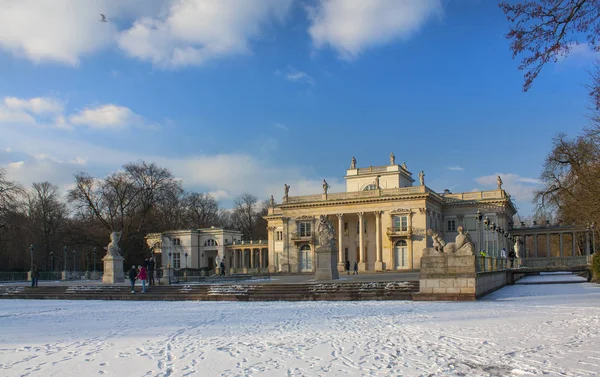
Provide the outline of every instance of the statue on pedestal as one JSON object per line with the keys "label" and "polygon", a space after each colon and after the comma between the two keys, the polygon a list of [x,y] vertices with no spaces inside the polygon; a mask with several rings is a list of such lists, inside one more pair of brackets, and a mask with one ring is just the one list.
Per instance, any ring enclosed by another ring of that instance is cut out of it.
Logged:
{"label": "statue on pedestal", "polygon": [[378,175],[377,177],[376,175],[375,182],[375,187],[376,189],[380,189],[380,175]]}
{"label": "statue on pedestal", "polygon": [[288,198],[288,197],[290,186],[286,184],[284,184],[284,201],[287,202]]}
{"label": "statue on pedestal", "polygon": [[110,256],[114,257],[116,256],[120,257],[121,256],[120,251],[118,244],[122,235],[122,231],[113,231],[110,236],[110,242],[106,248],[107,252],[106,256]]}
{"label": "statue on pedestal", "polygon": [[350,169],[356,169],[356,162],[357,162],[354,156],[353,155],[351,162]]}
{"label": "statue on pedestal", "polygon": [[425,185],[424,180],[425,175],[423,169],[419,174],[420,185],[423,186]]}
{"label": "statue on pedestal", "polygon": [[330,187],[325,179],[323,181],[323,185],[322,185],[325,196],[327,194],[328,190]]}
{"label": "statue on pedestal", "polygon": [[395,156],[393,152],[391,152],[390,155],[390,165],[395,165]]}
{"label": "statue on pedestal", "polygon": [[436,233],[431,229],[427,229],[427,235],[431,237],[433,241],[433,249],[438,252],[447,253],[451,253],[457,255],[475,255],[475,248],[471,238],[469,234],[464,232],[462,225],[457,228],[458,234],[455,239],[455,242],[451,242],[447,243]]}
{"label": "statue on pedestal", "polygon": [[497,177],[497,188],[498,190],[502,189],[502,186],[503,182],[499,174]]}
{"label": "statue on pedestal", "polygon": [[317,229],[319,240],[320,248],[322,248],[330,250],[335,251],[336,247],[335,240],[335,230],[331,223],[328,220],[326,215],[320,215],[320,221],[318,225]]}
{"label": "statue on pedestal", "polygon": [[275,201],[273,195],[271,195],[269,201],[269,206],[272,208],[276,207],[275,206]]}

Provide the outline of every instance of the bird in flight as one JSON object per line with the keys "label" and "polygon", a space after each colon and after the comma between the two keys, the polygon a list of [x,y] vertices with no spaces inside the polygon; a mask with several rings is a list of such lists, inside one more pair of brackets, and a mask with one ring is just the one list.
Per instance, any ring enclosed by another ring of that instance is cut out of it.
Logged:
{"label": "bird in flight", "polygon": [[100,14],[101,18],[100,22],[107,22],[106,16],[104,14]]}

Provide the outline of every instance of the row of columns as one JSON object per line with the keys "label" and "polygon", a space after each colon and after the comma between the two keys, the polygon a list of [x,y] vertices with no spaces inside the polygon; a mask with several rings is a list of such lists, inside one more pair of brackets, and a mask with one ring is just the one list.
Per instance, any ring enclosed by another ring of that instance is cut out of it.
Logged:
{"label": "row of columns", "polygon": [[[263,260],[264,251],[269,249],[234,249],[233,252],[233,268],[251,268],[249,269],[258,268],[264,268],[268,267],[268,255],[266,260]],[[254,260],[253,256],[255,251],[258,251],[259,257],[258,266],[254,266]],[[248,252],[250,255],[249,262],[246,266],[246,260],[245,256]]]}
{"label": "row of columns", "polygon": [[[556,233],[547,233],[543,234],[523,235],[523,257],[538,257],[538,236],[542,235],[546,236],[546,242],[547,256],[550,257],[551,253],[551,244],[550,240],[552,234],[558,234]],[[534,250],[535,256],[528,255],[526,237],[533,237]],[[564,249],[563,236],[566,232],[559,232],[559,250],[560,256],[564,256]],[[571,255],[574,256],[577,249],[576,236],[576,232],[568,232],[568,234],[571,234],[572,240],[572,250]],[[586,233],[586,242],[585,253],[589,255],[589,241]]]}
{"label": "row of columns", "polygon": [[[376,221],[375,228],[376,261],[375,268],[383,269],[382,257],[381,226],[381,216],[384,211],[374,211]],[[359,267],[362,271],[367,269],[366,261],[364,235],[364,212],[359,212],[357,213],[359,224]],[[343,220],[344,214],[337,214],[338,220],[338,263],[342,265],[345,263],[344,256],[344,247],[342,234],[344,227],[344,222]]]}

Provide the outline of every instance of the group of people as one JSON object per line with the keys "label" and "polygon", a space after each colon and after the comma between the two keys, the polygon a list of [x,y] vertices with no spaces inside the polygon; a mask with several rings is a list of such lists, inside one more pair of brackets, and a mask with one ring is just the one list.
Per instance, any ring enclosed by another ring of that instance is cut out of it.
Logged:
{"label": "group of people", "polygon": [[[510,268],[514,268],[514,262],[517,257],[517,255],[514,249],[511,249],[508,254],[508,256],[507,256],[505,248],[502,248],[500,253],[500,257],[504,259],[508,258],[510,262]],[[488,257],[489,255],[484,251],[480,251],[480,256],[484,257]]]}
{"label": "group of people", "polygon": [[[345,270],[349,276],[350,274],[350,261],[346,259],[345,266]],[[358,275],[358,264],[355,260],[353,267],[353,275]]]}
{"label": "group of people", "polygon": [[134,264],[129,271],[128,276],[130,280],[132,291],[132,293],[135,293],[135,286],[136,280],[140,279],[142,286],[142,293],[146,293],[146,282],[150,286],[156,285],[155,284],[154,274],[155,270],[155,262],[154,257],[145,259],[144,264],[136,267]]}

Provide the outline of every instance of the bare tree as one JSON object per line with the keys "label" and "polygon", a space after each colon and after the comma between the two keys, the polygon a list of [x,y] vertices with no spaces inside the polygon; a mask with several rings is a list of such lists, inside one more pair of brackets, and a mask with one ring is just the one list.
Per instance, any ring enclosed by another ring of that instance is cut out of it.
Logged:
{"label": "bare tree", "polygon": [[6,173],[4,169],[0,169],[0,230],[6,226],[6,217],[8,212],[15,209],[16,204],[17,205],[20,198],[24,193],[23,189],[18,183],[13,181],[9,181],[6,177]]}
{"label": "bare tree", "polygon": [[[511,24],[509,32],[506,37],[511,41],[510,47],[514,57],[521,54],[525,54],[518,69],[526,70],[524,88],[526,92],[541,71],[545,64],[558,61],[559,57],[567,55],[578,44],[582,42],[579,38],[585,38],[585,42],[595,51],[600,51],[600,0],[527,0],[520,3],[501,2],[499,5]],[[595,108],[600,110],[600,84],[596,82],[590,89],[590,95],[594,100]]]}
{"label": "bare tree", "polygon": [[209,193],[196,193],[192,192],[186,194],[183,200],[183,205],[185,213],[186,224],[190,227],[206,228],[207,227],[218,225],[219,221],[219,209],[217,201]]}

